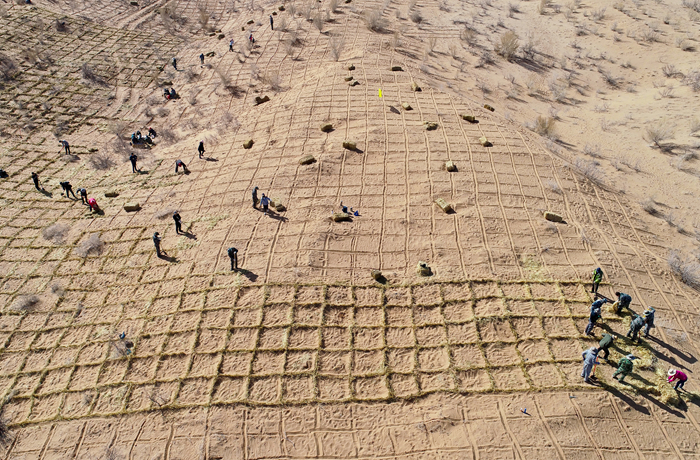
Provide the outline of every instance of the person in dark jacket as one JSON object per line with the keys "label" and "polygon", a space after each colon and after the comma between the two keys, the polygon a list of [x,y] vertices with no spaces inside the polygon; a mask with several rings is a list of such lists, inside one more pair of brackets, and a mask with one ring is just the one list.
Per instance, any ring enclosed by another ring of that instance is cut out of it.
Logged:
{"label": "person in dark jacket", "polygon": [[638,336],[639,331],[641,330],[645,323],[644,318],[636,314],[634,318],[630,324],[630,328],[626,336],[629,337],[634,341],[636,340],[638,343],[640,339]]}
{"label": "person in dark jacket", "polygon": [[162,251],[160,246],[161,242],[161,237],[159,236],[159,232],[155,232],[152,237],[158,257],[162,257],[160,256],[166,252]]}
{"label": "person in dark jacket", "polygon": [[598,319],[600,319],[602,315],[601,311],[602,307],[607,301],[607,299],[601,299],[596,301],[591,305],[591,309],[589,318],[589,322],[585,330],[585,335],[592,335],[592,331]]}
{"label": "person in dark jacket", "polygon": [[238,250],[233,247],[229,247],[227,251],[229,257],[231,262],[231,270],[237,270],[238,268],[238,263],[237,256]]}
{"label": "person in dark jacket", "polygon": [[180,234],[182,232],[181,225],[181,217],[178,211],[174,211],[173,214],[173,218],[175,223],[176,233],[176,234]]}
{"label": "person in dark jacket", "polygon": [[617,337],[608,333],[604,333],[602,338],[599,343],[599,354],[600,352],[604,353],[603,359],[608,360],[609,352],[609,348]]}
{"label": "person in dark jacket", "polygon": [[624,308],[628,308],[631,303],[632,299],[630,295],[619,292],[614,293],[618,298],[617,302],[612,306],[616,307],[616,312],[619,316]]}

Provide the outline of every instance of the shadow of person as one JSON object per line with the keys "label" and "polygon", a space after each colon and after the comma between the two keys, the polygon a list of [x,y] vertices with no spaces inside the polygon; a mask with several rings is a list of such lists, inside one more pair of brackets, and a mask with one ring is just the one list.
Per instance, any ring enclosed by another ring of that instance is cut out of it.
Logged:
{"label": "shadow of person", "polygon": [[209,157],[208,157],[203,158],[207,161],[214,162],[218,162],[219,160],[215,158]]}
{"label": "shadow of person", "polygon": [[258,277],[258,275],[246,269],[238,268],[240,269],[234,270],[244,276],[252,282],[256,281]]}
{"label": "shadow of person", "polygon": [[149,174],[149,170],[147,170],[137,169],[137,173],[142,175],[147,174]]}
{"label": "shadow of person", "polygon": [[157,256],[159,258],[166,261],[173,263],[178,263],[179,261],[176,257],[170,256],[166,254],[163,252],[161,252],[161,254]]}
{"label": "shadow of person", "polygon": [[192,233],[185,231],[187,232],[181,232],[180,234],[190,239],[194,239],[195,240],[197,239],[196,235],[192,234]]}
{"label": "shadow of person", "polygon": [[691,364],[695,363],[698,360],[693,355],[687,354],[680,350],[665,342],[654,336],[650,335],[650,336],[646,337],[647,340],[652,341],[661,346],[672,352],[688,363]]}
{"label": "shadow of person", "polygon": [[53,197],[53,195],[52,193],[48,191],[43,188],[39,191],[43,194],[48,197]]}
{"label": "shadow of person", "polygon": [[286,217],[276,213],[268,212],[268,216],[273,219],[276,220],[283,222],[287,222],[289,220]]}

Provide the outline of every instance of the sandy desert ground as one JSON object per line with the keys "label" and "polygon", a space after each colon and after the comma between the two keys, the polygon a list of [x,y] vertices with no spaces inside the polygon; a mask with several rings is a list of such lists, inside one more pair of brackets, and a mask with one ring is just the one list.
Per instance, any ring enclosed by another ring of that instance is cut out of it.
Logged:
{"label": "sandy desert ground", "polygon": [[[2,456],[9,459],[469,458],[474,459],[698,458],[700,449],[700,395],[695,373],[700,343],[700,249],[699,192],[700,4],[696,1],[579,2],[519,1],[376,2],[362,0],[303,2],[37,0],[30,4],[0,2],[0,165],[10,176],[0,179],[0,383]],[[632,311],[617,315],[606,307],[592,338],[584,334],[591,302],[590,275],[595,266],[606,272],[600,292],[611,298],[617,290],[633,295]],[[590,386],[580,378],[582,351],[596,344],[605,331],[621,335]],[[633,315],[651,305],[658,311],[652,337],[635,344],[624,337]],[[101,213],[61,194],[59,182],[68,180],[97,200]],[[250,206],[253,186],[285,206],[267,216]],[[618,360],[630,352],[640,358],[624,384],[610,378]],[[159,133],[151,149],[131,148],[130,133],[152,127]],[[688,373],[687,391],[676,394],[664,378],[671,367]],[[344,223],[331,220],[341,201],[361,214]],[[167,256],[158,259],[150,236],[160,231]],[[240,271],[229,271],[228,247],[238,247]],[[171,214],[182,214],[184,234],[176,235]],[[132,174],[128,156],[136,152],[141,172]],[[176,88],[180,99],[163,99],[163,87]],[[544,210],[561,214],[562,224],[543,219]],[[35,190],[30,173],[37,172],[46,190]],[[417,263],[428,263],[433,276],[418,275]],[[189,175],[173,170],[178,158],[188,165]],[[446,214],[434,203],[441,198],[455,210]],[[61,153],[60,139],[71,142],[71,155]],[[386,280],[375,282],[370,270],[381,270]],[[207,148],[203,159],[196,152],[200,139]],[[127,213],[123,205],[135,203],[141,210]]]}

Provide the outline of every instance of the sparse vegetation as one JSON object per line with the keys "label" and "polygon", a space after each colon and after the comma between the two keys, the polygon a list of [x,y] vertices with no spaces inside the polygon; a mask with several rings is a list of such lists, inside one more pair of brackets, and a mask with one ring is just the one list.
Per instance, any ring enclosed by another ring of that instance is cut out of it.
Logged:
{"label": "sparse vegetation", "polygon": [[598,184],[602,183],[604,178],[604,174],[599,165],[596,161],[592,161],[581,158],[577,158],[574,162],[574,169],[584,176],[587,179],[593,183]]}
{"label": "sparse vegetation", "polygon": [[382,11],[379,9],[373,9],[365,12],[364,19],[366,27],[371,31],[376,32],[383,32],[386,28],[386,20],[382,16]]}
{"label": "sparse vegetation", "polygon": [[500,43],[496,45],[495,49],[497,53],[503,57],[508,61],[510,61],[514,59],[519,48],[519,43],[518,36],[512,31],[508,31],[501,35]]}
{"label": "sparse vegetation", "polygon": [[333,36],[329,41],[330,53],[334,60],[337,61],[339,60],[342,52],[345,45],[345,41],[344,37],[340,36]]}
{"label": "sparse vegetation", "polygon": [[409,15],[410,20],[415,23],[418,24],[422,23],[423,19],[419,10],[418,9],[414,9]]}
{"label": "sparse vegetation", "polygon": [[17,297],[13,303],[10,307],[10,310],[18,312],[25,312],[33,310],[40,302],[40,298],[35,295],[22,295]]}
{"label": "sparse vegetation", "polygon": [[538,116],[532,124],[527,127],[541,136],[552,138],[554,134],[556,121],[551,117]]}
{"label": "sparse vegetation", "polygon": [[70,229],[68,225],[60,223],[56,223],[46,228],[42,231],[42,235],[45,240],[51,241],[57,244],[62,244],[65,240],[66,235]]}
{"label": "sparse vegetation", "polygon": [[700,263],[688,256],[683,256],[679,250],[671,250],[668,255],[667,260],[669,267],[674,275],[678,276],[684,283],[696,290],[700,289]]}
{"label": "sparse vegetation", "polygon": [[104,247],[104,242],[100,238],[98,234],[93,234],[86,240],[85,240],[77,246],[74,252],[81,257],[87,257],[90,255],[99,255],[103,253]]}
{"label": "sparse vegetation", "polygon": [[662,122],[661,124],[657,124],[647,127],[643,136],[645,140],[654,144],[659,148],[661,148],[661,142],[673,137],[674,133],[672,128],[668,125]]}
{"label": "sparse vegetation", "polygon": [[102,171],[109,169],[115,165],[114,161],[106,155],[102,154],[93,154],[88,157],[88,162],[92,168]]}

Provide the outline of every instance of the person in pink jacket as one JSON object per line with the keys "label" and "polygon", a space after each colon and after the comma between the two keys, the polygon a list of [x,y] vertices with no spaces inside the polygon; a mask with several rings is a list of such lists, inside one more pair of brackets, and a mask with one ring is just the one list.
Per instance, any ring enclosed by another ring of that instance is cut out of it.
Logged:
{"label": "person in pink jacket", "polygon": [[668,382],[670,383],[676,381],[674,388],[676,390],[683,389],[684,384],[687,380],[687,375],[683,372],[679,370],[672,369],[668,371]]}

